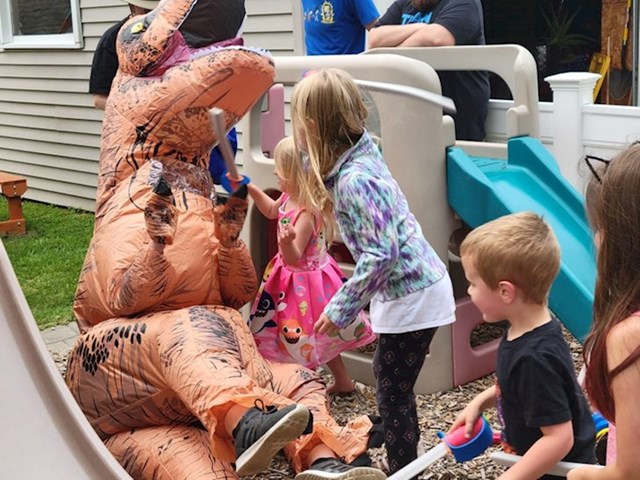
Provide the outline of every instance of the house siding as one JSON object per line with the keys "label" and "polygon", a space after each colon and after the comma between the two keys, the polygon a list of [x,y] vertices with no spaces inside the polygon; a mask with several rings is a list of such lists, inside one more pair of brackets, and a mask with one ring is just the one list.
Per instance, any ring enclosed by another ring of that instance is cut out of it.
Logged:
{"label": "house siding", "polygon": [[[26,176],[29,189],[24,198],[48,203],[93,211],[97,178],[102,112],[93,107],[93,101],[88,92],[88,81],[93,53],[103,32],[129,12],[127,6],[119,0],[82,0],[80,4],[82,31],[85,46],[77,50],[0,50],[0,171]],[[246,0],[247,18],[244,25],[245,44],[269,49],[273,55],[302,54],[301,33],[294,21],[295,6],[293,0]]]}

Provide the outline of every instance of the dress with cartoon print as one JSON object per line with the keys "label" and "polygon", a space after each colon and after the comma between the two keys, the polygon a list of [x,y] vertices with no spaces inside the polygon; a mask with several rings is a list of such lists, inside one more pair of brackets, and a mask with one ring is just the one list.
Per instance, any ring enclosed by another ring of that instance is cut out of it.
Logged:
{"label": "dress with cartoon print", "polygon": [[[310,368],[314,368],[333,359],[342,352],[370,344],[375,338],[366,315],[363,311],[350,326],[331,336],[314,334],[313,325],[331,298],[346,280],[335,260],[329,254],[321,231],[315,229],[302,257],[295,266],[286,264],[282,255],[279,251],[266,267],[258,294],[251,310],[249,325],[260,351],[265,358],[281,362],[296,362]],[[278,229],[287,224],[294,224],[304,208],[287,209],[288,194],[284,194],[278,217]]]}

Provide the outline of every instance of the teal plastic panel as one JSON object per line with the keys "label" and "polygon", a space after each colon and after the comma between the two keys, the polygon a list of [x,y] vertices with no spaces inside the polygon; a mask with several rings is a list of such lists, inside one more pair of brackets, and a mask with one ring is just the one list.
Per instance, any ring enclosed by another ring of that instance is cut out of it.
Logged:
{"label": "teal plastic panel", "polygon": [[449,203],[462,220],[473,228],[506,214],[524,211],[533,211],[543,216],[553,229],[560,244],[562,255],[560,272],[552,287],[549,301],[551,310],[577,339],[582,342],[590,329],[592,319],[593,295],[596,274],[595,253],[591,231],[586,217],[583,197],[563,178],[554,157],[535,138],[521,137],[509,140],[507,160],[468,156],[462,149],[455,147],[449,149],[447,157],[447,175]]}

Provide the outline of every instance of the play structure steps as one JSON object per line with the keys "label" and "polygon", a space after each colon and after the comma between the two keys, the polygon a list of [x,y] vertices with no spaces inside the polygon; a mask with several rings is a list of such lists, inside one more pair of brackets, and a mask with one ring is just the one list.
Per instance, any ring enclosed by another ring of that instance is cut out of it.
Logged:
{"label": "play structure steps", "polygon": [[452,336],[453,386],[459,386],[475,380],[495,371],[498,347],[500,339],[495,339],[472,348],[470,341],[473,330],[484,322],[482,314],[471,301],[470,296],[456,301],[456,320],[451,328]]}
{"label": "play structure steps", "polygon": [[8,206],[9,219],[5,221],[0,221],[0,235],[15,234],[26,234],[26,222],[22,210],[22,195],[27,191],[27,182],[25,178],[20,176],[8,173],[0,172],[0,190],[3,196],[7,198]]}

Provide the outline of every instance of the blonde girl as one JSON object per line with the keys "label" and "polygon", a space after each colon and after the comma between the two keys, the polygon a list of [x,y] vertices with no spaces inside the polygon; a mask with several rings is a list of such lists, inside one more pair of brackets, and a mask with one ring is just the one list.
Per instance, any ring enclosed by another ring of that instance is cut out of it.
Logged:
{"label": "blonde girl", "polygon": [[296,85],[292,99],[292,124],[297,147],[304,153],[301,163],[308,180],[301,183],[300,201],[321,214],[327,224],[336,218],[342,238],[356,262],[354,274],[338,291],[325,308],[315,327],[316,333],[334,333],[345,327],[370,302],[371,325],[380,338],[374,358],[378,407],[383,420],[389,468],[392,474],[415,459],[420,433],[417,417],[414,387],[437,327],[453,322],[455,308],[451,284],[445,267],[425,238],[414,216],[409,210],[407,200],[389,171],[378,148],[365,128],[367,112],[356,84],[346,72],[336,69],[326,69],[309,75]]}
{"label": "blonde girl", "polygon": [[259,210],[269,219],[278,219],[277,237],[278,241],[278,252],[266,268],[262,283],[251,311],[250,326],[262,355],[271,360],[282,362],[294,362],[313,368],[326,363],[334,376],[334,382],[328,386],[327,393],[347,393],[353,391],[354,385],[340,356],[341,352],[371,343],[375,338],[365,314],[358,315],[345,331],[330,335],[314,332],[314,324],[333,295],[343,284],[344,276],[335,261],[328,253],[323,231],[327,225],[313,207],[301,201],[300,191],[307,177],[303,172],[292,136],[280,141],[275,149],[275,172],[281,196],[275,201],[253,184],[248,184],[249,192]]}

